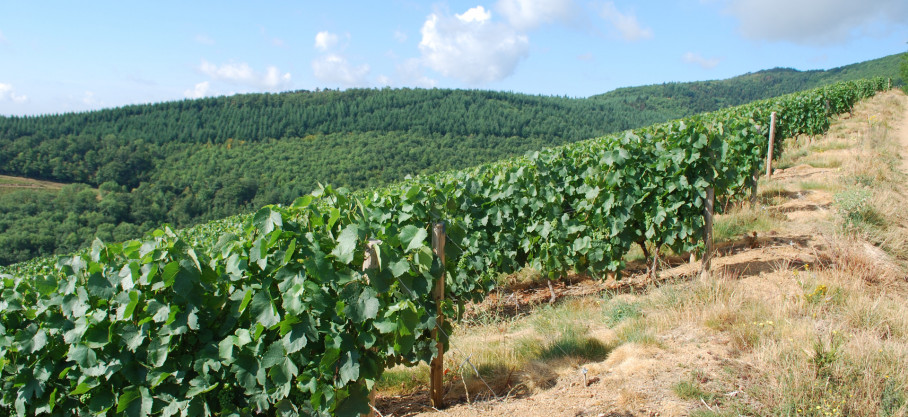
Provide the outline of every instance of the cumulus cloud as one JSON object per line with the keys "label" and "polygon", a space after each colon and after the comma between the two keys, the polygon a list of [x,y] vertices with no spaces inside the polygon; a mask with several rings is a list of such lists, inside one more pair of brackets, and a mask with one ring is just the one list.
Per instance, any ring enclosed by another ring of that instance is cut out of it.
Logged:
{"label": "cumulus cloud", "polygon": [[15,90],[11,84],[0,83],[0,101],[9,100],[16,103],[22,103],[28,100],[27,96],[23,95],[16,94]]}
{"label": "cumulus cloud", "polygon": [[751,39],[775,41],[789,41],[794,43],[812,45],[826,45],[845,41],[857,30],[869,33],[883,33],[895,26],[904,26],[908,18],[908,3],[904,0],[877,0],[866,2],[847,0],[729,0],[726,11],[740,20],[740,31],[746,37]]}
{"label": "cumulus cloud", "polygon": [[210,89],[210,84],[208,81],[204,81],[195,85],[194,88],[184,91],[184,96],[187,98],[195,99],[204,97],[209,95]]}
{"label": "cumulus cloud", "polygon": [[281,73],[275,66],[268,66],[264,74],[256,72],[246,63],[232,63],[224,64],[219,66],[203,60],[199,70],[204,74],[216,80],[268,90],[275,90],[287,87],[291,81],[291,73]]}
{"label": "cumulus cloud", "polygon": [[623,13],[619,11],[613,2],[610,1],[603,4],[600,13],[601,17],[612,24],[624,40],[631,41],[636,41],[653,38],[653,32],[650,28],[641,26],[636,17],[633,13]]}
{"label": "cumulus cloud", "polygon": [[558,21],[565,22],[572,20],[577,12],[577,6],[573,0],[500,0],[496,5],[496,9],[509,21],[512,26],[519,30],[524,31],[535,29],[543,24],[558,22]]}
{"label": "cumulus cloud", "polygon": [[314,46],[319,50],[326,51],[332,48],[337,44],[339,39],[337,35],[326,31],[321,31],[316,34]]}
{"label": "cumulus cloud", "polygon": [[721,60],[717,58],[704,58],[701,54],[692,52],[687,52],[682,56],[682,60],[687,63],[694,64],[699,66],[704,69],[711,69],[715,67],[719,64]]}
{"label": "cumulus cloud", "polygon": [[529,38],[506,24],[491,21],[492,13],[481,6],[477,6],[454,16],[443,16],[436,13],[431,14],[424,23],[421,32],[422,38],[419,46],[424,64],[445,76],[457,79],[471,84],[478,84],[501,80],[512,74],[520,60],[527,56],[529,48]]}
{"label": "cumulus cloud", "polygon": [[358,66],[352,66],[344,56],[336,54],[328,54],[316,58],[312,63],[312,67],[315,77],[322,81],[332,83],[336,83],[346,87],[364,86],[368,84],[368,77],[370,70],[370,66],[365,64]]}

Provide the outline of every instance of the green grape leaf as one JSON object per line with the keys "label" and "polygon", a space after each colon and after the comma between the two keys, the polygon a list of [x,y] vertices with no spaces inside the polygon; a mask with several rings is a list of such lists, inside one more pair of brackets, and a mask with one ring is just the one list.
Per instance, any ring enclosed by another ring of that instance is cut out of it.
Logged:
{"label": "green grape leaf", "polygon": [[339,261],[345,264],[348,264],[352,262],[354,258],[354,253],[358,245],[358,241],[359,239],[357,226],[350,224],[341,233],[337,240],[337,244],[331,254],[335,256]]}
{"label": "green grape leaf", "polygon": [[398,237],[401,243],[404,247],[404,250],[408,252],[422,247],[428,235],[426,230],[412,225],[408,225],[401,229]]}
{"label": "green grape leaf", "polygon": [[253,225],[264,235],[270,234],[273,231],[282,227],[283,226],[281,214],[270,207],[266,206],[256,212],[253,218]]}

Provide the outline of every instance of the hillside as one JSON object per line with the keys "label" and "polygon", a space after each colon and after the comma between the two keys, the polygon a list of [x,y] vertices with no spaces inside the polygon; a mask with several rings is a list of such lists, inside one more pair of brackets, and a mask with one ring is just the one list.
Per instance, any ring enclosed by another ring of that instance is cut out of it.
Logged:
{"label": "hillside", "polygon": [[[776,69],[765,73],[779,76],[746,75],[729,80],[622,89],[586,100],[473,90],[355,89],[344,91],[301,91],[277,94],[253,94],[124,107],[84,113],[25,117],[0,117],[0,174],[72,184],[59,194],[34,196],[29,189],[0,194],[0,245],[9,249],[0,254],[0,266],[36,256],[71,251],[88,244],[96,236],[106,241],[123,241],[164,223],[182,227],[247,211],[269,203],[289,203],[322,183],[356,189],[398,181],[409,175],[464,168],[544,148],[647,125],[750,100],[778,95],[841,78],[889,75],[897,55],[837,70],[803,72]],[[100,189],[99,198],[87,198],[86,185]]]}
{"label": "hillside", "polygon": [[899,65],[903,54],[895,54],[886,57],[826,70],[801,71],[789,68],[778,68],[750,73],[724,80],[677,83],[622,88],[590,98],[610,103],[625,103],[643,110],[650,108],[656,108],[685,116],[781,95],[814,88],[835,82],[865,78],[880,77],[892,78],[895,85],[900,85],[902,81],[899,74]]}

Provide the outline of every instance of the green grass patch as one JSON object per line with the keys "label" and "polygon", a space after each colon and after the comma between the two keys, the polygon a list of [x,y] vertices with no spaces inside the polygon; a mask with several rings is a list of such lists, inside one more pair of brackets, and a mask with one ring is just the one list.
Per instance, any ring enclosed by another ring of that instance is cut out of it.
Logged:
{"label": "green grass patch", "polygon": [[803,181],[798,183],[798,187],[803,190],[810,190],[833,191],[839,188],[834,184],[816,181]]}
{"label": "green grass patch", "polygon": [[776,169],[787,169],[796,165],[797,165],[799,160],[809,155],[810,153],[807,148],[802,148],[792,151],[787,151],[783,153],[782,157],[777,160],[772,166]]}
{"label": "green grass patch", "polygon": [[881,214],[876,210],[870,202],[872,194],[869,190],[859,188],[855,188],[838,193],[834,195],[834,203],[837,208],[845,231],[864,231],[884,225],[885,220]]}
{"label": "green grass patch", "polygon": [[820,153],[833,150],[839,150],[850,149],[854,147],[856,144],[844,141],[823,141],[809,146],[809,153]]}
{"label": "green grass patch", "polygon": [[698,400],[702,399],[707,402],[711,402],[715,400],[717,396],[715,393],[711,393],[704,390],[699,382],[692,380],[682,380],[672,386],[672,390],[679,398],[687,400]]}
{"label": "green grass patch", "polygon": [[768,183],[761,181],[758,185],[758,195],[757,200],[762,205],[772,206],[780,204],[785,201],[789,193],[783,185],[773,182],[768,182]]}
{"label": "green grass patch", "polygon": [[605,323],[612,327],[626,320],[638,318],[642,316],[639,305],[636,303],[632,303],[622,300],[613,300],[605,306],[603,313],[605,317]]}
{"label": "green grass patch", "polygon": [[821,159],[812,159],[805,162],[812,167],[817,168],[837,168],[841,167],[842,163],[841,159],[833,158],[825,158]]}
{"label": "green grass patch", "polygon": [[625,322],[617,331],[616,337],[620,344],[627,343],[635,343],[645,345],[660,346],[659,342],[656,338],[651,324],[642,317]]}
{"label": "green grass patch", "polygon": [[714,225],[714,238],[717,242],[730,241],[739,239],[744,235],[749,234],[754,231],[759,232],[770,230],[778,226],[778,222],[769,211],[749,208],[745,208],[740,210],[717,216]]}
{"label": "green grass patch", "polygon": [[412,392],[429,383],[429,366],[422,364],[415,367],[407,367],[399,366],[384,371],[376,383],[376,389],[385,393],[403,393]]}

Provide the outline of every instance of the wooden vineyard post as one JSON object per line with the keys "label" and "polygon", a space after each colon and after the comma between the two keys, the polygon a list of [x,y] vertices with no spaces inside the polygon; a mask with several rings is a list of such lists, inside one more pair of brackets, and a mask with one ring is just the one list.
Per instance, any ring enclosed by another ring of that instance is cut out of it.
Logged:
{"label": "wooden vineyard post", "polygon": [[772,112],[771,115],[770,130],[769,135],[768,150],[766,168],[766,175],[768,179],[771,179],[772,169],[772,164],[774,141],[776,121],[776,112]]}
{"label": "wooden vineyard post", "polygon": [[[366,274],[367,283],[370,281],[370,273],[379,266],[379,261],[375,247],[382,242],[379,240],[370,239],[366,247],[362,269]],[[375,417],[375,400],[374,402],[375,392],[373,388],[369,395],[370,412],[366,414],[362,414],[360,416]]]}
{"label": "wooden vineyard post", "polygon": [[713,226],[714,204],[714,191],[713,187],[708,187],[706,191],[707,194],[704,209],[704,221],[705,219],[704,236],[705,248],[702,260],[701,273],[701,279],[705,279],[709,274],[713,248]]}
{"label": "wooden vineyard post", "polygon": [[444,300],[445,290],[445,273],[444,269],[445,259],[444,249],[446,240],[444,223],[435,223],[433,227],[432,240],[433,250],[439,261],[442,266],[442,271],[435,284],[433,294],[437,307],[436,327],[432,332],[432,337],[437,343],[436,345],[438,353],[432,360],[430,366],[430,393],[432,406],[437,409],[445,408],[444,399],[443,379],[444,373],[444,345],[441,338],[442,336],[441,331],[444,321],[442,306]]}
{"label": "wooden vineyard post", "polygon": [[891,78],[887,78],[887,90],[890,90],[892,88],[891,83]]}

